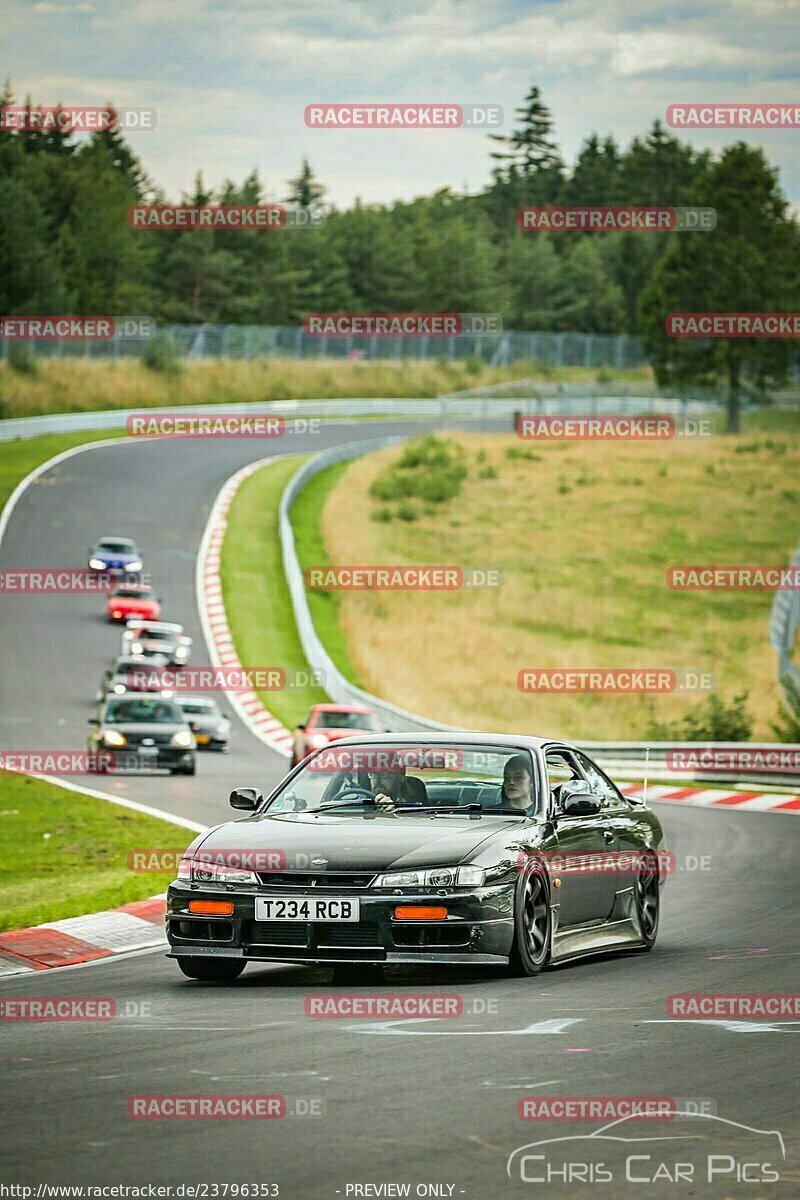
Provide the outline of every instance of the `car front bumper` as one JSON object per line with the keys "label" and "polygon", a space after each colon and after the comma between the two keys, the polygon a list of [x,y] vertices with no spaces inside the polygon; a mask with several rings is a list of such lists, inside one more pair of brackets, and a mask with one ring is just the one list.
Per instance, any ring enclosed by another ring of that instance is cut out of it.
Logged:
{"label": "car front bumper", "polygon": [[179,767],[189,767],[193,760],[194,751],[177,747],[157,746],[155,754],[147,754],[134,747],[116,750],[103,747],[98,752],[109,764],[107,769],[112,772],[143,772],[156,769],[175,769]]}
{"label": "car front bumper", "polygon": [[[176,881],[168,888],[166,925],[171,957],[190,956],[215,956],[260,961],[323,963],[340,962],[383,963],[506,964],[513,940],[513,884],[447,892],[378,894],[375,890],[336,892],[360,899],[360,922],[342,923],[256,921],[254,904],[258,895],[287,898],[287,889],[238,889]],[[398,905],[438,904],[449,909],[446,921],[397,920],[392,913]],[[233,901],[234,911],[231,916],[208,916],[191,914],[187,905],[194,900]],[[322,889],[291,888],[290,898],[324,896]]]}

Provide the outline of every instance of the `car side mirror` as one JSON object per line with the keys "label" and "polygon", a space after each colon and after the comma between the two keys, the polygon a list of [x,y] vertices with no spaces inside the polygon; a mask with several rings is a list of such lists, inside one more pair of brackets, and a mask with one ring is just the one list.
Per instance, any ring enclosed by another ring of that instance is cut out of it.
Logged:
{"label": "car side mirror", "polygon": [[583,780],[576,780],[563,783],[559,798],[559,807],[564,815],[590,815],[597,814],[600,810],[601,806],[599,798],[592,792],[588,783]]}
{"label": "car side mirror", "polygon": [[234,789],[230,794],[229,799],[230,807],[251,811],[255,810],[264,799],[259,789],[254,787],[242,787]]}
{"label": "car side mirror", "polygon": [[304,730],[307,728],[306,724],[302,723],[297,723],[299,724],[295,727],[299,730]]}
{"label": "car side mirror", "polygon": [[94,717],[87,720],[87,724],[97,726],[99,726],[100,722],[98,718]]}

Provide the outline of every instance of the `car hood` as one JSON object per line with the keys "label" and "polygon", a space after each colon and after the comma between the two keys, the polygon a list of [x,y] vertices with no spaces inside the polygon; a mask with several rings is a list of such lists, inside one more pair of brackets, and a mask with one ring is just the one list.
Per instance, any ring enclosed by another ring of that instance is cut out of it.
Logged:
{"label": "car hood", "polygon": [[112,729],[124,734],[151,736],[167,734],[172,735],[188,728],[185,723],[171,722],[118,722],[112,721],[103,723],[102,729]]}
{"label": "car hood", "polygon": [[372,813],[343,816],[327,813],[313,816],[298,814],[253,816],[221,826],[210,832],[202,844],[204,850],[276,850],[285,854],[287,869],[307,869],[312,857],[327,858],[326,871],[386,870],[390,868],[419,868],[460,863],[491,836],[505,831],[510,834],[518,825],[508,819],[483,815],[472,817],[437,817]]}

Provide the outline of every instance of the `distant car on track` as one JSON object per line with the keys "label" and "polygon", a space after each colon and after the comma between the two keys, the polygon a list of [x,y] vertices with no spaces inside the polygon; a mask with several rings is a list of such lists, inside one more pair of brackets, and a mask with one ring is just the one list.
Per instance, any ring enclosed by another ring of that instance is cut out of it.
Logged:
{"label": "distant car on track", "polygon": [[215,698],[178,694],[176,700],[185,715],[195,737],[199,749],[218,750],[226,753],[230,750],[231,722],[228,716],[222,712]]}
{"label": "distant car on track", "polygon": [[368,706],[327,703],[313,705],[304,722],[298,725],[295,729],[291,765],[295,766],[313,751],[328,745],[333,742],[365,733],[383,733],[383,727],[372,709]]}
{"label": "distant car on track", "polygon": [[368,736],[317,751],[264,798],[255,787],[236,788],[229,803],[249,815],[200,834],[187,849],[167,896],[167,929],[171,955],[187,977],[203,980],[234,981],[249,962],[499,966],[521,976],[534,976],[548,966],[599,953],[651,950],[657,938],[661,889],[669,866],[663,855],[664,834],[657,816],[641,800],[626,796],[586,754],[565,742],[515,735],[444,734]]}
{"label": "distant car on track", "polygon": [[88,565],[90,569],[95,571],[130,572],[134,574],[142,570],[143,564],[140,552],[135,542],[128,538],[113,536],[107,536],[98,540],[89,551],[88,558]]}
{"label": "distant car on track", "polygon": [[103,754],[106,762],[111,754],[113,765],[108,769],[139,771],[165,769],[174,774],[195,775],[195,739],[183,713],[174,700],[145,694],[135,694],[126,696],[109,695],[98,707],[98,715],[88,721],[93,728],[86,743],[90,752]]}
{"label": "distant car on track", "polygon": [[126,628],[122,635],[121,650],[122,655],[165,656],[172,665],[184,665],[189,661],[193,639],[184,633],[182,624],[146,621],[136,618],[127,622]]}
{"label": "distant car on track", "polygon": [[158,621],[161,611],[161,600],[155,595],[152,586],[133,582],[122,582],[117,585],[107,601],[107,610],[108,620],[113,623],[126,622],[131,619],[138,618],[145,620]]}
{"label": "distant car on track", "polygon": [[114,659],[101,677],[96,696],[97,702],[101,702],[108,694],[119,695],[142,692],[156,692],[165,696],[172,696],[172,692],[159,687],[158,681],[152,677],[156,671],[169,665],[168,659],[164,656],[152,656],[148,658],[141,656],[121,656]]}

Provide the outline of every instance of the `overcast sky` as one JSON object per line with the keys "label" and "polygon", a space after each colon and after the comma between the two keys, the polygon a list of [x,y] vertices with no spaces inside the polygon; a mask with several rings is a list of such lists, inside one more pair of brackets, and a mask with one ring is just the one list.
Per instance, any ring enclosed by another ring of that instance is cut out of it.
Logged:
{"label": "overcast sky", "polygon": [[[476,191],[489,181],[491,164],[486,134],[465,130],[311,130],[304,125],[304,108],[309,103],[364,101],[491,103],[504,108],[506,131],[531,81],[537,83],[554,115],[556,138],[570,163],[588,133],[613,134],[622,145],[664,115],[668,104],[685,101],[800,102],[798,81],[800,0],[488,0],[217,0],[0,0],[2,67],[22,101],[28,93],[39,104],[115,104],[156,108],[158,129],[129,137],[150,176],[175,200],[190,187],[198,167],[214,188],[227,177],[239,181],[257,167],[270,199],[284,199],[286,184],[306,155],[336,205],[409,199],[445,186]],[[719,129],[686,135],[700,147],[716,150],[740,137],[763,146],[792,202],[800,201],[800,129],[763,133]]]}

